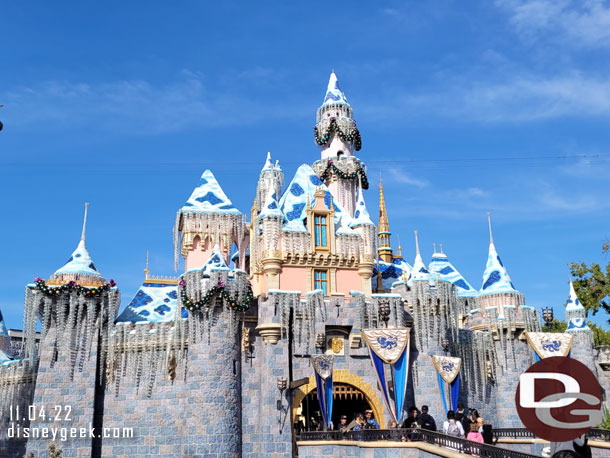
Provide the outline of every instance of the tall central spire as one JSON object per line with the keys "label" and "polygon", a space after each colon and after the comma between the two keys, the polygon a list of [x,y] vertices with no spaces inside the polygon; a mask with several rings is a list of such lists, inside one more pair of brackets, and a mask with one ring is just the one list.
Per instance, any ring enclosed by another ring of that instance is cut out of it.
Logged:
{"label": "tall central spire", "polygon": [[87,215],[88,207],[89,203],[87,201],[85,204],[85,208],[83,224],[82,232],[81,237],[81,241],[85,242],[86,229]]}
{"label": "tall central spire", "polygon": [[383,186],[380,175],[379,188],[379,214],[378,237],[378,254],[384,262],[392,262],[393,256],[390,241],[390,236],[391,236],[383,189]]}

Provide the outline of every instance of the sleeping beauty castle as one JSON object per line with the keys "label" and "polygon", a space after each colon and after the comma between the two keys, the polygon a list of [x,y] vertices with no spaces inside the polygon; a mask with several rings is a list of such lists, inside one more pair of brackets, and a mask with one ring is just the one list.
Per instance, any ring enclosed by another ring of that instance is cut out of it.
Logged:
{"label": "sleeping beauty castle", "polygon": [[[88,250],[96,240],[86,240],[85,228],[69,261],[46,279],[37,278],[25,288],[23,339],[11,339],[0,316],[0,456],[44,456],[52,439],[34,433],[43,428],[93,428],[96,434],[55,442],[66,456],[230,456],[292,456],[298,449],[299,431],[331,427],[342,416],[371,409],[382,428],[405,417],[410,406],[428,404],[432,415],[440,419],[459,402],[483,412],[487,422],[499,427],[522,427],[513,404],[519,375],[539,358],[558,355],[574,357],[601,372],[593,347],[592,333],[585,323],[585,312],[572,287],[566,314],[569,325],[565,334],[543,334],[540,315],[513,283],[495,245],[489,220],[489,249],[480,290],[462,276],[441,246],[425,263],[415,234],[415,253],[411,263],[403,258],[401,247],[394,251],[382,184],[379,188],[379,220],[373,222],[366,164],[358,155],[363,144],[354,113],[332,72],[322,105],[317,109],[314,140],[321,153],[314,163],[301,165],[289,182],[269,153],[262,166],[249,213],[236,208],[211,170],[204,171],[189,198],[178,208],[173,228],[177,278],[157,277],[146,270],[142,285],[121,312],[120,286],[99,271]],[[114,434],[130,427],[129,438]]]}

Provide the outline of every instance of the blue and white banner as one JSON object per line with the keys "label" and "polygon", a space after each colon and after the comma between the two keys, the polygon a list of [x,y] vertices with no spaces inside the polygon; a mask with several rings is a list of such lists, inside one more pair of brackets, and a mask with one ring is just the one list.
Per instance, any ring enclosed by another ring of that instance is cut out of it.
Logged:
{"label": "blue and white banner", "polygon": [[570,356],[570,352],[573,341],[573,335],[565,333],[552,333],[530,332],[526,332],[525,335],[529,344],[532,348],[534,353],[535,361],[539,361],[548,357],[557,356]]}
{"label": "blue and white banner", "polygon": [[331,425],[333,405],[333,373],[334,355],[311,355],[311,361],[314,368],[315,374],[318,397],[321,412],[326,428],[329,429]]}
{"label": "blue and white banner", "polygon": [[457,411],[460,385],[460,377],[461,359],[457,357],[443,356],[431,356],[434,366],[437,371],[438,380],[441,397],[445,411],[446,413],[449,410]]}
{"label": "blue and white banner", "polygon": [[[406,394],[409,361],[410,339],[410,328],[391,328],[389,329],[376,329],[362,330],[362,336],[369,349],[372,364],[376,374],[384,402],[393,419],[398,423],[402,418]],[[393,393],[386,378],[384,363],[389,365],[393,384]]]}

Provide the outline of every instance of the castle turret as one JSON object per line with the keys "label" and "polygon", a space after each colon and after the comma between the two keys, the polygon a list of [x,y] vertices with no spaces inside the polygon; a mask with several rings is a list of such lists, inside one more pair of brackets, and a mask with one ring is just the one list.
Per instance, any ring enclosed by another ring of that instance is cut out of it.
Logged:
{"label": "castle turret", "polygon": [[358,273],[361,278],[362,284],[362,290],[368,298],[372,293],[372,287],[371,280],[374,266],[373,262],[375,251],[375,245],[376,229],[367,209],[364,199],[362,187],[358,188],[358,200],[353,220],[348,226],[358,232],[363,241],[363,250],[360,257],[359,264]]}
{"label": "castle turret", "polygon": [[256,225],[254,229],[255,237],[259,237],[259,232],[262,237],[258,247],[261,252],[261,260],[266,278],[266,284],[268,289],[279,289],[279,275],[282,269],[281,248],[281,232],[284,216],[280,209],[274,193],[269,192],[258,216],[256,220]]}
{"label": "castle turret", "polygon": [[266,200],[268,194],[273,194],[276,201],[279,200],[284,183],[284,174],[279,164],[279,160],[272,164],[271,157],[271,153],[268,152],[265,163],[260,173],[256,193],[256,201],[260,207]]}
{"label": "castle turret", "polygon": [[211,254],[212,248],[218,244],[227,262],[233,243],[239,249],[240,269],[245,267],[245,253],[248,243],[247,229],[243,216],[226,195],[213,174],[209,169],[202,173],[199,185],[195,188],[184,206],[178,210],[174,227],[174,251],[175,269],[178,269],[179,252],[184,257],[186,270],[201,268]]}
{"label": "castle turret", "polygon": [[580,361],[584,362],[589,367],[593,367],[581,359],[592,360],[593,356],[593,333],[586,323],[586,310],[580,302],[575,291],[572,281],[570,279],[569,286],[569,297],[565,312],[565,316],[567,323],[567,327],[566,332],[570,333],[574,336],[573,353],[577,354]]}
{"label": "castle turret", "polygon": [[365,166],[359,159],[354,156],[354,152],[360,150],[361,146],[360,134],[353,118],[353,111],[344,94],[339,87],[336,75],[333,70],[330,77],[323,104],[317,109],[316,123],[314,127],[315,141],[321,148],[321,160],[313,164],[313,168],[322,181],[327,185],[330,191],[349,216],[354,215],[356,200],[356,193],[359,179],[361,179],[365,189],[369,189]]}
{"label": "castle turret", "polygon": [[[112,325],[117,313],[120,302],[120,295],[113,280],[107,282],[95,266],[86,247],[85,234],[87,207],[86,203],[81,240],[67,263],[50,276],[47,282],[39,278],[26,288],[24,327],[25,337],[24,358],[32,362],[38,361],[38,373],[32,404],[50,411],[64,400],[66,393],[79,393],[71,402],[73,422],[53,422],[52,427],[70,427],[76,424],[91,425],[95,428],[101,428],[105,382],[107,346]],[[67,455],[82,456],[101,451],[101,439],[88,439],[78,438],[62,443],[62,450]],[[27,445],[27,453],[33,452],[37,455],[47,450],[47,441],[30,439]],[[37,418],[31,422],[31,427],[45,427],[52,418]],[[36,328],[38,319],[41,323],[41,337],[38,351],[36,347]]]}

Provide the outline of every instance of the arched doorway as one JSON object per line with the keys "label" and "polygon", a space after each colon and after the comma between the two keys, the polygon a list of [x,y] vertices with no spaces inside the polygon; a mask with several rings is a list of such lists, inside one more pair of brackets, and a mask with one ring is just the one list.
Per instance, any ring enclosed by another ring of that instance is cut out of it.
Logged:
{"label": "arched doorway", "polygon": [[[351,421],[350,415],[364,411],[355,409],[367,406],[373,411],[374,416],[382,427],[385,427],[385,413],[381,401],[377,395],[376,390],[368,383],[364,382],[363,378],[344,369],[333,370],[333,388],[334,396],[333,419],[334,424],[338,424],[339,417],[344,414],[348,416],[349,421]],[[319,411],[315,378],[311,376],[308,383],[296,389],[292,401],[291,410],[292,424],[295,428],[298,419],[302,417],[307,418],[307,408],[309,408],[309,418],[312,414],[312,410]],[[304,402],[308,395],[315,392],[315,396],[311,396],[308,401]]]}
{"label": "arched doorway", "polygon": [[[357,413],[364,413],[367,409],[372,409],[364,393],[357,388],[346,383],[333,383],[333,406],[332,421],[334,425],[338,425],[342,415],[346,415],[348,423],[352,421]],[[297,422],[305,431],[312,431],[322,429],[319,402],[317,388],[306,395],[298,409],[297,416],[298,414]]]}

